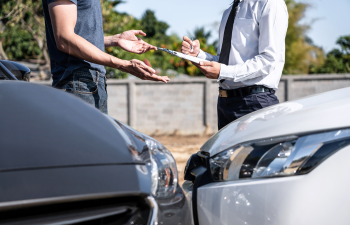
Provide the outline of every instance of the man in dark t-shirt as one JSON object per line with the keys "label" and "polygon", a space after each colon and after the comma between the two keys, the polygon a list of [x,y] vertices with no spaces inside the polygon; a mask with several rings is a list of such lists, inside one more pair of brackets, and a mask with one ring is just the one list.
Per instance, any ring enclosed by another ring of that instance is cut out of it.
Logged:
{"label": "man in dark t-shirt", "polygon": [[53,77],[53,86],[76,95],[97,108],[107,114],[107,99],[105,71],[104,66],[108,66],[134,75],[144,80],[149,80],[167,82],[169,78],[155,75],[155,70],[140,61],[135,59],[128,61],[117,58],[104,52],[105,47],[117,46],[129,52],[140,54],[157,48],[139,39],[136,35],[146,36],[145,32],[132,30],[104,38],[101,5],[100,0],[42,0],[45,19],[47,43],[51,61],[51,70]]}

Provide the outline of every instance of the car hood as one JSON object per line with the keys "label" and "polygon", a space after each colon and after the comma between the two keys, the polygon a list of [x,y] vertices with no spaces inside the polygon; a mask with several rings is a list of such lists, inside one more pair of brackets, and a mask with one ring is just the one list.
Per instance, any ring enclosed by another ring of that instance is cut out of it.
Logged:
{"label": "car hood", "polygon": [[0,102],[1,106],[0,115],[0,171],[15,170],[78,166],[110,165],[144,163],[142,157],[134,158],[147,150],[142,138],[137,138],[143,134],[135,131],[132,135],[128,129],[121,129],[122,124],[114,122],[103,114],[80,99],[72,95],[53,88],[17,81],[0,81]]}
{"label": "car hood", "polygon": [[211,156],[223,151],[237,144],[248,141],[259,139],[290,135],[295,135],[311,132],[315,132],[340,128],[350,127],[350,119],[349,115],[350,109],[350,88],[345,88],[300,99],[279,104],[254,112],[234,121],[222,129],[207,141],[201,148],[202,151],[209,152]]}

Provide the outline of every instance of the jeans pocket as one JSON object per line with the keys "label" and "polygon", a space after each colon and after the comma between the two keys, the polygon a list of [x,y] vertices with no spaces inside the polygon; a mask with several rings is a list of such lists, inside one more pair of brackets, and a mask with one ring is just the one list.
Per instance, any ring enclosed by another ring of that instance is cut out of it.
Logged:
{"label": "jeans pocket", "polygon": [[108,87],[107,82],[107,81],[106,77],[104,77],[104,80],[105,90],[108,95],[107,89],[107,85]]}
{"label": "jeans pocket", "polygon": [[76,91],[77,93],[82,94],[93,94],[97,92],[98,90],[98,84],[91,78],[92,79],[86,78],[79,78],[78,83],[78,89]]}
{"label": "jeans pocket", "polygon": [[61,81],[57,83],[54,87],[61,90],[69,93],[73,93],[74,91],[74,86],[73,81],[65,82],[66,81]]}

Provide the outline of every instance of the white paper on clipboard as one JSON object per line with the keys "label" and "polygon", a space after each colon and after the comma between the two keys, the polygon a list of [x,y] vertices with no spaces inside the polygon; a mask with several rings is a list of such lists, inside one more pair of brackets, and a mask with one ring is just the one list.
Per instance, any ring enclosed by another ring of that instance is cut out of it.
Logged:
{"label": "white paper on clipboard", "polygon": [[159,48],[158,46],[158,49],[173,55],[178,57],[181,58],[188,60],[195,63],[199,64],[199,62],[204,61],[209,61],[207,60],[202,59],[195,57],[191,56],[175,51],[170,50],[163,48]]}

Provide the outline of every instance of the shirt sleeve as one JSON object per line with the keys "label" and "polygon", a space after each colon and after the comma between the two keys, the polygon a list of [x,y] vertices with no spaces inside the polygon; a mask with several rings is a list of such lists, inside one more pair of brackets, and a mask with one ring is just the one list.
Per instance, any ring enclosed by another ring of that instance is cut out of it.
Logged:
{"label": "shirt sleeve", "polygon": [[[58,0],[47,0],[47,4],[49,4],[56,1]],[[76,6],[77,4],[77,0],[68,0],[71,2],[75,4]]]}
{"label": "shirt sleeve", "polygon": [[[275,68],[278,60],[279,49],[279,45],[284,42],[285,35],[282,35],[279,33],[284,32],[285,28],[283,27],[277,27],[276,19],[277,21],[279,15],[288,16],[278,12],[276,11],[278,10],[284,11],[281,9],[277,9],[278,5],[278,1],[271,0],[267,0],[267,1],[261,12],[261,17],[259,23],[259,54],[252,58],[241,64],[233,65],[229,65],[221,64],[221,68],[219,78],[218,76],[218,81],[224,79],[228,80],[232,80],[235,82],[240,82],[246,80],[255,78],[261,76],[266,76],[272,72]],[[282,39],[284,40],[277,40]]]}
{"label": "shirt sleeve", "polygon": [[219,55],[215,56],[212,55],[201,50],[200,51],[197,57],[201,59],[205,59],[205,60],[218,62],[219,60]]}

